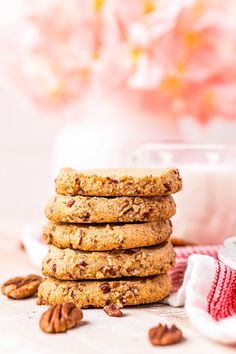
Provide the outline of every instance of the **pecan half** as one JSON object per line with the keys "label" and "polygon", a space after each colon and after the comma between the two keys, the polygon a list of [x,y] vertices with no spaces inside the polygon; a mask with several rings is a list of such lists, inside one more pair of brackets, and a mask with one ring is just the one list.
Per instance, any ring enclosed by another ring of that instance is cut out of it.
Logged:
{"label": "pecan half", "polygon": [[118,305],[117,305],[113,303],[110,304],[106,306],[105,306],[103,310],[105,311],[107,315],[114,317],[121,317],[123,314]]}
{"label": "pecan half", "polygon": [[49,309],[42,314],[39,325],[40,325],[41,330],[47,333],[55,333],[64,332],[71,328],[75,327],[79,324],[83,317],[83,313],[82,313],[81,309],[76,307],[74,303],[66,302],[64,303],[51,306]]}
{"label": "pecan half", "polygon": [[10,279],[1,285],[1,293],[10,298],[17,299],[21,299],[25,298],[30,297],[36,294],[39,286],[43,279],[39,276],[37,275],[31,274],[25,277],[15,277]]}
{"label": "pecan half", "polygon": [[183,340],[183,336],[182,332],[179,328],[174,325],[173,324],[170,328],[166,325],[160,324],[158,326],[150,329],[148,335],[149,333],[149,339],[152,344],[156,346],[164,346],[178,343],[182,341]]}

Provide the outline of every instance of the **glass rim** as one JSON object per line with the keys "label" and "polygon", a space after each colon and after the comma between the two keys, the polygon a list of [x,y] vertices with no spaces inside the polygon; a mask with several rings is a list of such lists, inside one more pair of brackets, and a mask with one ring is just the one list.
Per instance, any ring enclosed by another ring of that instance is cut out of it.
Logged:
{"label": "glass rim", "polygon": [[207,143],[203,144],[191,143],[182,143],[184,142],[178,143],[171,143],[165,142],[167,143],[141,143],[136,145],[136,149],[153,150],[165,149],[166,150],[177,150],[175,151],[182,150],[205,151],[213,150],[215,151],[219,151],[236,150],[236,144],[213,144]]}

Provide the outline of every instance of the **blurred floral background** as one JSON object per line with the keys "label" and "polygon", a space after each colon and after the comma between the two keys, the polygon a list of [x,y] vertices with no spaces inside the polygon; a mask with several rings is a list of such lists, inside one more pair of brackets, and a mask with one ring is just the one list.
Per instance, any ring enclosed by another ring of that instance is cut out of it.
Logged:
{"label": "blurred floral background", "polygon": [[84,168],[124,166],[127,147],[145,142],[229,143],[234,145],[236,137],[236,0],[230,0],[77,0],[61,1],[57,0],[0,0],[0,115],[1,119],[0,140],[1,173],[0,188],[2,199],[0,214],[4,225],[14,228],[43,216],[42,210],[52,186],[52,180],[61,166]]}

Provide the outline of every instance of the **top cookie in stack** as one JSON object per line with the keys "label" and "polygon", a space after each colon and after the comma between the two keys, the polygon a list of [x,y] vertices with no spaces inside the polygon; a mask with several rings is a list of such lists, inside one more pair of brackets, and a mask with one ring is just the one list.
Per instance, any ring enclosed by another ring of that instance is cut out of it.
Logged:
{"label": "top cookie in stack", "polygon": [[95,196],[142,196],[146,197],[170,195],[181,190],[182,186],[182,181],[180,177],[178,169],[174,168],[168,168],[160,170],[146,169],[101,169],[85,171],[78,171],[69,168],[65,168],[61,170],[59,175],[56,180],[55,186],[57,194],[68,195]]}
{"label": "top cookie in stack", "polygon": [[[171,194],[179,191],[182,187],[182,181],[176,168],[168,168],[163,170],[131,169],[119,169],[86,171],[82,172],[63,168],[56,180],[56,189],[57,195],[52,197],[46,208],[46,215],[51,222],[45,226],[43,235],[46,242],[53,245],[43,263],[43,273],[50,277],[39,287],[39,297],[43,303],[53,304],[65,301],[71,301],[82,307],[94,306],[101,307],[112,301],[121,305],[133,305],[158,301],[168,295],[170,290],[170,280],[166,273],[171,269],[174,263],[174,253],[171,243],[167,240],[171,234],[172,228],[169,218],[175,214],[176,206]],[[105,283],[100,279],[106,279]]]}

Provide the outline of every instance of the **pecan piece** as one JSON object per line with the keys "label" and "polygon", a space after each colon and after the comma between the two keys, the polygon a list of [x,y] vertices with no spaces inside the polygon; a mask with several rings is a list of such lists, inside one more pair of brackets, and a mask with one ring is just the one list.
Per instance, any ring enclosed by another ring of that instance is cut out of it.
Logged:
{"label": "pecan piece", "polygon": [[115,276],[116,274],[116,272],[113,267],[111,267],[108,269],[108,273],[112,276]]}
{"label": "pecan piece", "polygon": [[75,201],[74,199],[70,199],[67,203],[67,207],[72,207],[74,205]]}
{"label": "pecan piece", "polygon": [[15,277],[10,279],[1,285],[1,293],[10,298],[17,299],[21,299],[25,298],[30,297],[36,294],[39,286],[43,279],[40,276],[31,274],[25,277]]}
{"label": "pecan piece", "polygon": [[86,234],[86,232],[85,231],[81,229],[79,232],[79,236],[78,245],[79,247],[82,243],[83,238]]}
{"label": "pecan piece", "polygon": [[55,273],[57,269],[57,267],[55,263],[53,263],[52,267],[52,271]]}
{"label": "pecan piece", "polygon": [[83,313],[82,313],[81,309],[76,307],[74,303],[66,302],[64,303],[51,306],[49,309],[42,314],[39,325],[40,325],[41,330],[47,333],[55,333],[64,332],[71,328],[75,327],[79,324],[83,317]]}
{"label": "pecan piece", "polygon": [[170,182],[167,182],[162,185],[165,187],[165,192],[168,193],[171,191],[171,187]]}
{"label": "pecan piece", "polygon": [[109,293],[111,289],[109,284],[106,282],[107,283],[103,283],[99,286],[101,290],[103,293],[104,294]]}
{"label": "pecan piece", "polygon": [[117,184],[118,182],[118,181],[109,177],[106,178],[109,184]]}
{"label": "pecan piece", "polygon": [[182,332],[177,326],[173,325],[170,328],[166,325],[160,324],[156,327],[154,327],[149,330],[149,339],[152,344],[156,346],[164,346],[178,343],[182,341],[183,337]]}
{"label": "pecan piece", "polygon": [[90,217],[90,213],[87,212],[85,213],[81,216],[81,218],[84,222],[88,221]]}
{"label": "pecan piece", "polygon": [[108,304],[110,305],[105,306],[103,310],[105,311],[107,315],[114,317],[121,317],[123,315],[122,311],[121,311],[119,306],[113,303]]}
{"label": "pecan piece", "polygon": [[123,254],[132,255],[137,252],[133,249],[125,249],[123,253]]}

